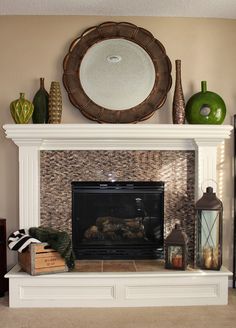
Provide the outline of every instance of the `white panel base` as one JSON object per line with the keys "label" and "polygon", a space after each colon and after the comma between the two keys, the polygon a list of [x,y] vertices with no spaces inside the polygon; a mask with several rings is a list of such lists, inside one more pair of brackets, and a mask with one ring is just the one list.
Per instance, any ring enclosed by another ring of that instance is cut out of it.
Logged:
{"label": "white panel base", "polygon": [[14,308],[27,307],[136,307],[159,306],[179,306],[202,305],[224,305],[228,303],[228,277],[233,274],[223,267],[220,271],[173,271],[133,273],[82,273],[74,272],[37,276],[30,276],[28,273],[20,272],[20,268],[17,264],[6,276],[9,280],[9,306]]}

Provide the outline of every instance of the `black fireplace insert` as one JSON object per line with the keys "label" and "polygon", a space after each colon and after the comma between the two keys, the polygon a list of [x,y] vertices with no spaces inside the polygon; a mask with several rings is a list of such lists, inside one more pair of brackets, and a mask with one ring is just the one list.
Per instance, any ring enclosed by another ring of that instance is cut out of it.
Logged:
{"label": "black fireplace insert", "polygon": [[100,182],[95,181],[91,182],[72,182],[72,232],[73,248],[77,259],[144,259],[163,258],[164,202],[164,182],[160,181],[156,182]]}

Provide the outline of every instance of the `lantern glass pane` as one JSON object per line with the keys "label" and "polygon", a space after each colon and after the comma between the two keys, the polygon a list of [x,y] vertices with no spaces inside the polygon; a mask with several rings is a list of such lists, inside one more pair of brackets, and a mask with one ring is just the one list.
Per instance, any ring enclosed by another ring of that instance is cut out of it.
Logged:
{"label": "lantern glass pane", "polygon": [[209,268],[213,268],[218,266],[218,255],[220,244],[219,246],[220,240],[220,217],[218,211],[210,210],[202,210],[200,215],[199,222],[200,223],[199,230],[199,235],[198,237],[199,241],[198,245],[199,249],[198,248],[199,254],[199,259],[203,267]]}
{"label": "lantern glass pane", "polygon": [[183,250],[182,246],[169,246],[168,249],[168,259],[169,265],[173,267],[174,268],[181,268],[183,264]]}

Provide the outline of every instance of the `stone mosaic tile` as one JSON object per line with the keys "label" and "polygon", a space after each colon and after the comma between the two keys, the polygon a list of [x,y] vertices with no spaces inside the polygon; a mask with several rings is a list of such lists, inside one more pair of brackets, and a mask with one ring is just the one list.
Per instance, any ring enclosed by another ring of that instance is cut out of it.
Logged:
{"label": "stone mosaic tile", "polygon": [[108,181],[114,179],[118,181],[165,181],[165,200],[164,204],[165,218],[165,237],[170,232],[176,222],[180,222],[188,236],[189,259],[193,259],[194,245],[194,201],[195,169],[195,155],[194,151],[138,151],[116,150],[112,151],[108,150],[73,150],[69,151],[41,151],[40,154],[41,179],[40,183],[41,193],[41,225],[54,227],[53,228],[66,231],[71,235],[71,213],[72,209],[71,196],[71,181]]}

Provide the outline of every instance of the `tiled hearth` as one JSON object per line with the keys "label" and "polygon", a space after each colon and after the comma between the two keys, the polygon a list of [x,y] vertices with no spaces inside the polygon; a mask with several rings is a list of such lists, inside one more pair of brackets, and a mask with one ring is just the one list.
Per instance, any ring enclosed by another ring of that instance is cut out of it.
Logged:
{"label": "tiled hearth", "polygon": [[[102,125],[94,124],[50,124],[46,125],[4,125],[7,137],[12,139],[19,148],[19,225],[22,229],[40,225],[45,218],[43,214],[45,208],[41,207],[44,201],[43,195],[40,202],[41,190],[48,184],[40,183],[41,169],[44,164],[39,160],[46,154],[57,156],[58,152],[74,154],[81,160],[83,152],[103,152],[117,155],[122,152],[143,154],[144,158],[150,156],[154,158],[151,170],[153,174],[152,179],[158,179],[158,164],[155,159],[156,154],[168,152],[191,154],[192,170],[195,165],[195,173],[191,181],[195,181],[194,186],[189,184],[183,188],[185,194],[191,198],[191,203],[202,194],[201,187],[202,183],[209,179],[217,180],[217,146],[230,136],[231,126],[191,125],[119,124],[106,124]],[[231,273],[225,268],[219,271],[188,270],[184,272],[167,270],[151,270],[153,263],[148,266],[148,272],[134,261],[116,264],[117,269],[114,273],[114,263],[105,262],[97,263],[104,270],[93,272],[83,272],[80,265],[79,271],[33,277],[21,271],[17,264],[8,274],[10,285],[10,307],[85,307],[146,306],[227,304],[228,294],[228,277]],[[82,169],[87,167],[86,157]],[[70,232],[68,217],[66,223]],[[171,188],[167,187],[167,193],[171,192]],[[128,171],[136,164],[132,163]],[[78,179],[78,175],[69,179]],[[124,273],[124,266],[128,269]],[[175,219],[172,213],[171,220]],[[89,264],[83,263],[84,267]],[[118,267],[123,268],[119,271]]]}
{"label": "tiled hearth", "polygon": [[[165,269],[163,260],[76,260],[75,263],[75,267],[73,271],[78,272],[169,272],[169,270]],[[189,272],[195,270],[189,266],[187,269]]]}

